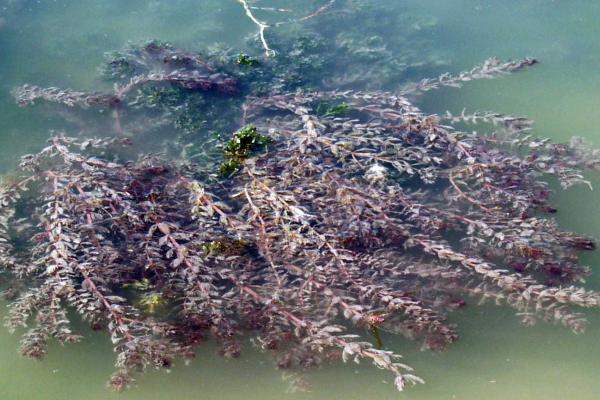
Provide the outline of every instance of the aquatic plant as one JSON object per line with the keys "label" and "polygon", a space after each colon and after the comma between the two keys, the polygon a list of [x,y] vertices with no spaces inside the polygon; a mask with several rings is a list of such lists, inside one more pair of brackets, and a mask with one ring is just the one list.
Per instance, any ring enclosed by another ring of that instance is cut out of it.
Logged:
{"label": "aquatic plant", "polygon": [[228,177],[237,171],[242,165],[243,161],[249,157],[252,153],[261,147],[262,147],[272,142],[269,137],[259,134],[255,126],[251,125],[247,125],[234,134],[232,138],[223,146],[224,150],[226,161],[221,164],[219,171],[221,176]]}
{"label": "aquatic plant", "polygon": [[315,108],[315,112],[317,116],[340,116],[345,114],[351,109],[346,103],[342,103],[335,105],[331,105],[327,103],[319,103]]}
{"label": "aquatic plant", "polygon": [[[447,313],[470,302],[488,299],[513,307],[527,326],[539,319],[559,323],[578,333],[585,329],[585,319],[578,309],[600,306],[600,295],[579,285],[590,270],[578,263],[578,251],[595,249],[595,240],[560,229],[554,218],[549,177],[555,177],[565,188],[586,182],[580,168],[599,169],[600,154],[578,140],[559,145],[530,134],[531,120],[488,112],[434,115],[421,111],[407,97],[443,86],[455,87],[472,80],[499,77],[535,64],[534,58],[505,62],[493,58],[470,71],[404,86],[400,94],[382,91],[300,91],[256,96],[246,91],[235,122],[239,128],[228,142],[207,141],[201,164],[149,154],[133,160],[120,148],[133,140],[69,138],[56,134],[41,152],[22,158],[22,177],[4,183],[0,195],[0,263],[25,289],[11,305],[6,324],[12,330],[26,328],[20,351],[31,358],[43,358],[51,338],[67,344],[81,339],[70,327],[69,309],[74,309],[95,329],[108,330],[118,356],[111,386],[119,391],[132,384],[135,373],[152,367],[169,368],[179,358],[192,359],[197,345],[207,336],[217,339],[225,356],[239,357],[245,335],[252,335],[256,344],[274,353],[277,367],[303,369],[336,360],[367,360],[393,374],[398,389],[421,381],[380,338],[381,328],[422,342],[425,349],[442,350],[459,336]],[[226,96],[233,96],[233,90],[218,90],[227,78],[188,72],[215,68],[193,56],[175,55],[186,71],[156,73],[162,79],[132,78],[132,87],[158,82],[206,91],[206,82]],[[105,104],[86,94],[28,87],[15,91],[21,105],[41,99],[83,106]],[[465,123],[494,128],[491,132],[467,133],[457,128]],[[109,98],[121,98],[133,90],[118,89]],[[172,50],[161,45],[155,51],[162,56]],[[136,104],[119,103],[124,110]]]}
{"label": "aquatic plant", "polygon": [[238,56],[237,61],[236,59],[237,64],[242,65],[251,66],[255,66],[259,64],[258,60],[254,59],[247,55],[241,52]]}

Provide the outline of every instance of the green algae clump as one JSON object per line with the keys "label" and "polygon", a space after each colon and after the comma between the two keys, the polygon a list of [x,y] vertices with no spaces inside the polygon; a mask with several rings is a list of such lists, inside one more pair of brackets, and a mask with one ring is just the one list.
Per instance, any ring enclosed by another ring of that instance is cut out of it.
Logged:
{"label": "green algae clump", "polygon": [[246,66],[257,66],[260,62],[256,59],[251,57],[244,53],[240,53],[237,58],[235,62],[239,65]]}
{"label": "green algae clump", "polygon": [[259,133],[255,125],[249,124],[237,131],[234,135],[224,146],[224,152],[226,157],[226,161],[220,165],[219,171],[222,176],[228,177],[234,174],[241,166],[243,161],[249,157],[253,152],[273,142],[270,138]]}

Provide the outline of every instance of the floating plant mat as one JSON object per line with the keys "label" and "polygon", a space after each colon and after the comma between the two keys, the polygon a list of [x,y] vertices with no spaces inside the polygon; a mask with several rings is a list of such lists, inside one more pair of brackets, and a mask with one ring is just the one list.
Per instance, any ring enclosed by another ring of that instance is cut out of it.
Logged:
{"label": "floating plant mat", "polygon": [[[182,51],[167,43],[154,41],[110,55],[102,73],[115,84],[113,91],[91,92],[26,85],[14,89],[17,104],[62,113],[79,134],[53,133],[48,145],[36,154],[23,157],[19,171],[5,177],[0,195],[0,261],[12,282],[6,293],[11,302],[7,323],[11,330],[25,328],[20,351],[31,358],[45,357],[50,340],[68,344],[83,339],[72,329],[70,310],[76,310],[93,329],[109,332],[118,359],[110,385],[119,391],[132,384],[136,374],[152,367],[168,369],[179,359],[190,360],[204,338],[215,338],[223,355],[236,358],[242,354],[240,341],[250,335],[257,346],[271,353],[277,368],[300,372],[327,362],[365,360],[391,373],[398,389],[422,381],[387,344],[382,332],[393,332],[418,341],[422,348],[439,352],[458,339],[458,331],[446,314],[465,305],[465,301],[488,299],[512,307],[527,326],[539,319],[556,322],[577,333],[585,328],[584,308],[598,308],[600,296],[580,285],[590,271],[578,262],[579,251],[595,249],[594,240],[561,229],[554,220],[548,179],[556,179],[564,188],[587,183],[579,169],[598,169],[600,155],[579,139],[560,145],[530,134],[531,120],[490,112],[429,114],[413,105],[417,95],[445,86],[458,87],[471,80],[496,78],[537,64],[534,58],[506,62],[493,58],[467,72],[406,84],[396,91],[339,89],[316,71],[299,70],[300,80],[287,81],[284,47],[259,39],[258,53],[214,49],[205,53]],[[167,125],[176,133],[158,146],[164,152],[137,155]],[[264,26],[247,3],[239,2],[261,30]],[[104,111],[94,124],[87,116],[96,109]],[[306,385],[301,374],[292,377],[299,389]],[[460,129],[466,125],[481,132],[468,134]],[[329,1],[319,19],[335,5]],[[349,88],[361,83],[349,77]]]}

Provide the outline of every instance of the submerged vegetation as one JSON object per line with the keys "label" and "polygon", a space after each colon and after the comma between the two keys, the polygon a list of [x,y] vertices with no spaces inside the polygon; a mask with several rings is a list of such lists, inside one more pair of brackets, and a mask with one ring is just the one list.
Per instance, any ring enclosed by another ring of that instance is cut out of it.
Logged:
{"label": "submerged vegetation", "polygon": [[258,60],[255,59],[243,53],[240,53],[236,61],[239,65],[251,66],[255,66],[259,64]]}
{"label": "submerged vegetation", "polygon": [[[332,45],[316,35],[293,41],[267,41],[268,26],[257,19],[247,1],[239,1],[258,26],[264,55],[253,57],[219,48],[203,54],[180,51],[169,44],[155,41],[110,55],[102,74],[116,85],[110,93],[92,93],[26,85],[13,91],[19,106],[53,102],[52,107],[69,107],[71,121],[83,121],[78,138],[56,133],[39,153],[23,157],[19,172],[4,180],[0,192],[0,266],[13,278],[12,300],[6,324],[13,332],[24,328],[20,352],[36,360],[45,356],[50,339],[69,344],[83,339],[72,330],[70,310],[75,310],[92,328],[109,332],[117,356],[116,371],[109,384],[119,391],[133,383],[135,374],[152,367],[169,369],[178,359],[192,360],[196,347],[207,338],[217,339],[223,356],[240,357],[243,339],[250,334],[258,346],[273,353],[277,368],[303,370],[328,362],[366,360],[394,375],[396,388],[423,381],[381,340],[381,328],[421,342],[423,348],[439,352],[459,338],[447,313],[474,301],[489,300],[512,307],[526,326],[542,320],[558,323],[577,333],[586,328],[581,309],[600,306],[600,295],[580,286],[590,269],[578,263],[579,251],[595,249],[595,240],[561,229],[554,220],[550,179],[556,179],[564,188],[587,183],[580,170],[600,168],[600,154],[576,138],[569,144],[556,144],[530,134],[531,120],[489,112],[430,114],[415,107],[413,97],[442,86],[458,87],[471,80],[496,78],[537,64],[534,58],[504,62],[493,58],[467,72],[406,84],[396,92],[372,89],[383,81],[398,80],[399,56],[387,51],[378,39],[350,32],[335,38],[343,51],[374,59],[370,74],[360,70],[337,79],[323,80],[323,48]],[[169,124],[180,133],[163,141],[163,153],[131,151]],[[331,18],[336,5],[352,3],[358,12],[375,13],[358,2],[329,1],[303,21]],[[108,110],[109,125],[83,119],[90,108]],[[374,75],[368,90],[353,89]],[[228,140],[211,139],[216,133],[231,133]],[[462,132],[464,125],[477,126],[478,132]],[[339,18],[356,19],[354,12],[343,12]],[[382,73],[383,64],[395,71]],[[335,53],[335,63],[345,58]]]}
{"label": "submerged vegetation", "polygon": [[272,142],[271,139],[258,133],[257,128],[253,125],[247,125],[234,134],[232,138],[224,145],[224,151],[226,160],[220,167],[220,174],[225,177],[229,177],[239,169],[247,158],[256,150]]}

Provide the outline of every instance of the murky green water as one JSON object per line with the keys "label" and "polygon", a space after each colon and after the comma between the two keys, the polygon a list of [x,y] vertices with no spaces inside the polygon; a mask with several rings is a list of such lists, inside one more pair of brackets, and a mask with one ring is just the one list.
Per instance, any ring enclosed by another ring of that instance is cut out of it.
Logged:
{"label": "murky green water", "polygon": [[[389,376],[366,365],[330,366],[314,372],[312,393],[286,394],[286,385],[267,357],[248,350],[240,360],[225,360],[215,355],[210,343],[199,352],[198,359],[190,366],[177,365],[170,373],[151,373],[140,378],[138,387],[119,395],[109,392],[103,385],[112,370],[113,356],[107,336],[91,333],[83,343],[63,348],[54,347],[45,361],[36,363],[20,358],[16,351],[18,339],[0,328],[0,400],[122,399],[126,400],[259,399],[437,399],[563,399],[592,400],[600,399],[600,310],[589,313],[589,330],[578,337],[563,329],[542,324],[530,329],[522,328],[509,309],[489,307],[470,307],[452,316],[461,329],[462,339],[442,354],[421,353],[415,344],[390,337],[385,341],[401,352],[427,383],[399,395],[391,384],[383,384]],[[390,12],[429,17],[436,27],[422,30],[433,43],[431,51],[437,51],[452,71],[464,70],[494,54],[502,58],[537,57],[542,62],[538,67],[505,79],[472,83],[462,90],[445,89],[424,97],[420,105],[429,112],[491,109],[501,112],[529,116],[537,121],[535,133],[561,140],[579,134],[600,147],[600,3],[592,0],[551,1],[547,0],[385,0]],[[255,29],[235,0],[26,0],[0,2],[0,170],[10,170],[20,154],[38,149],[47,137],[49,128],[61,128],[61,119],[17,108],[8,93],[12,87],[26,82],[79,88],[98,88],[96,69],[104,52],[119,49],[128,42],[154,38],[170,41],[183,48],[200,49],[218,40],[239,47]],[[600,203],[598,193],[578,188],[568,193],[558,193],[559,219],[566,227],[600,237]],[[597,270],[588,283],[589,288],[600,289],[600,255],[591,253],[583,260]],[[294,1],[264,1],[260,5],[293,5]],[[600,177],[592,177],[596,187],[600,188]]]}

